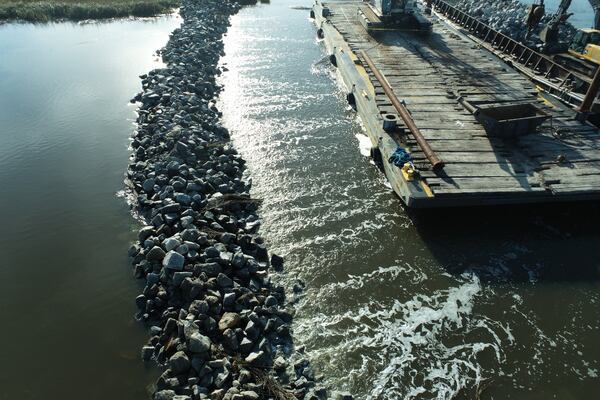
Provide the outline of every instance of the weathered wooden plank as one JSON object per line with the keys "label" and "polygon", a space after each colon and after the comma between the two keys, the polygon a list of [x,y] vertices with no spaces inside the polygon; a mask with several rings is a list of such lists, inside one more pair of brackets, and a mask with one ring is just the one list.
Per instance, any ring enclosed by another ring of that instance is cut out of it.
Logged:
{"label": "weathered wooden plank", "polygon": [[[474,139],[468,140],[447,140],[437,138],[439,139],[428,139],[430,145],[433,150],[440,153],[447,152],[462,152],[466,151],[473,152],[484,152],[507,151],[507,147],[502,144],[496,145],[493,144],[484,138],[478,140]],[[415,148],[418,146],[416,142],[410,135],[406,143]]]}
{"label": "weathered wooden plank", "polygon": [[570,148],[566,148],[561,150],[546,150],[541,154],[537,154],[532,157],[541,163],[557,163],[558,157],[565,157],[565,160],[560,163],[579,162],[600,161],[600,150],[582,150]]}
{"label": "weathered wooden plank", "polygon": [[520,176],[506,177],[450,177],[446,179],[436,178],[428,178],[427,181],[432,188],[435,187],[442,190],[446,188],[457,189],[475,189],[479,188],[483,189],[488,188],[519,188],[525,191],[538,190],[542,189],[541,186],[541,182],[537,176],[518,175]]}
{"label": "weathered wooden plank", "polygon": [[493,196],[514,198],[516,196],[522,196],[533,195],[546,192],[546,190],[541,188],[536,188],[530,191],[515,187],[509,188],[502,188],[487,187],[483,188],[472,188],[468,189],[454,188],[445,188],[441,189],[431,188],[436,197],[453,196],[459,195],[462,197],[470,196],[479,197]]}
{"label": "weathered wooden plank", "polygon": [[442,170],[434,172],[430,170],[419,172],[425,178],[437,178],[441,179],[454,178],[481,177],[496,177],[541,176],[531,167],[520,165],[515,165],[507,163],[502,164],[492,163],[481,163],[477,164],[448,164]]}
{"label": "weathered wooden plank", "polygon": [[[442,157],[444,162],[447,164],[452,163],[460,164],[465,163],[482,163],[505,162],[512,162],[518,164],[524,162],[523,158],[513,155],[504,155],[500,153],[490,152],[468,152],[452,152],[444,153]],[[411,153],[415,160],[422,160],[427,158],[420,152]]]}
{"label": "weathered wooden plank", "polygon": [[[476,202],[510,202],[516,199],[548,198],[554,195],[543,186],[564,190],[564,196],[569,196],[569,187],[592,191],[600,178],[600,135],[598,131],[574,121],[572,113],[562,109],[552,109],[537,101],[537,93],[530,82],[484,49],[478,49],[441,24],[434,25],[436,35],[426,38],[389,33],[395,40],[385,43],[372,38],[357,21],[355,9],[357,2],[333,3],[331,7],[341,12],[329,18],[343,34],[353,50],[366,49],[393,89],[397,97],[405,102],[415,122],[432,147],[447,165],[441,173],[425,169],[420,173],[431,185],[438,198],[454,197],[469,198]],[[553,116],[537,133],[507,140],[489,136],[475,118],[457,102],[456,96],[462,96],[474,103],[500,103],[510,101],[532,101]],[[412,155],[417,165],[428,166],[427,161],[411,136],[386,135],[387,151],[393,151],[394,141],[405,143],[413,150]],[[367,71],[372,85],[375,89],[374,109],[384,113],[397,113],[371,72]],[[557,155],[566,155],[569,170],[555,162]],[[370,126],[381,126],[380,115],[370,113],[372,120]],[[557,140],[552,134],[557,130],[562,132],[561,140]],[[395,174],[393,167],[389,172]]]}
{"label": "weathered wooden plank", "polygon": [[443,125],[435,127],[425,127],[421,124],[419,124],[420,131],[426,139],[431,140],[439,139],[440,140],[489,140],[489,137],[485,131],[481,130],[468,130],[453,124],[453,125],[449,127]]}
{"label": "weathered wooden plank", "polygon": [[553,193],[560,194],[584,194],[590,195],[600,193],[600,186],[582,184],[577,182],[570,184],[561,184],[551,185],[550,189]]}

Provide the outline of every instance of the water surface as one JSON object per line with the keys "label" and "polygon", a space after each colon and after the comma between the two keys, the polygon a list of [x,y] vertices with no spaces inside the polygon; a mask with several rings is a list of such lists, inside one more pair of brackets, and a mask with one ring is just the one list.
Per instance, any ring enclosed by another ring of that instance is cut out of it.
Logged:
{"label": "water surface", "polygon": [[0,332],[0,399],[147,399],[146,386],[152,382],[155,372],[145,369],[139,357],[139,349],[146,339],[145,331],[133,319],[135,308],[133,301],[140,289],[132,278],[127,258],[127,248],[135,236],[135,226],[124,200],[115,194],[123,188],[123,175],[128,162],[128,138],[133,130],[136,109],[127,102],[140,88],[139,75],[159,65],[153,53],[165,44],[169,33],[180,23],[174,16],[145,21],[123,21],[82,25],[67,23],[42,25],[22,24],[0,25],[0,210],[2,227],[0,234],[0,318],[2,322]]}
{"label": "water surface", "polygon": [[289,288],[297,278],[306,282],[307,290],[297,305],[294,334],[297,345],[305,345],[307,354],[331,387],[349,390],[359,399],[473,399],[481,391],[483,399],[582,399],[600,391],[600,313],[599,208],[595,204],[453,210],[417,214],[406,212],[368,157],[368,142],[354,113],[346,106],[344,91],[317,40],[306,10],[293,10],[289,6],[310,6],[310,0],[281,0],[245,9],[232,19],[233,25],[225,41],[228,72],[224,74],[221,107],[237,148],[248,162],[255,197],[264,199],[262,233],[273,251],[286,257],[286,272],[279,277]]}
{"label": "water surface", "polygon": [[[594,21],[594,13],[589,1],[590,0],[574,0],[569,9],[574,15],[569,18],[569,21],[575,26],[579,28],[589,28],[593,27]],[[556,12],[562,0],[545,0],[546,8],[546,13],[551,14]],[[531,4],[531,1],[522,1],[526,4]]]}

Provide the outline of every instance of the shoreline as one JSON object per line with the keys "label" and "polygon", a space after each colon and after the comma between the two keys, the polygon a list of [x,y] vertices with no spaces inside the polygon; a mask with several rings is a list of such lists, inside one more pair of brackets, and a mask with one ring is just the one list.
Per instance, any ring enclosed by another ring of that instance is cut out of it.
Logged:
{"label": "shoreline", "polygon": [[240,4],[213,0],[198,2],[183,0],[181,9],[182,25],[173,32],[167,45],[160,52],[166,67],[142,75],[143,91],[132,100],[139,102],[137,128],[132,140],[133,155],[127,171],[127,183],[133,195],[135,212],[148,224],[139,230],[138,241],[129,250],[136,278],[146,280],[146,287],[136,300],[139,311],[137,318],[148,326],[151,337],[142,350],[142,360],[155,362],[166,368],[156,383],[155,400],[173,399],[259,399],[271,397],[281,399],[327,399],[326,390],[318,384],[312,368],[300,349],[294,349],[291,332],[294,310],[286,304],[284,288],[271,282],[271,274],[283,270],[283,258],[269,254],[263,240],[257,233],[260,223],[257,209],[260,201],[250,197],[250,185],[243,180],[245,163],[232,146],[228,130],[221,125],[220,114],[215,105],[221,88],[216,82],[219,61],[224,49],[222,38],[229,25],[229,18],[241,9]]}

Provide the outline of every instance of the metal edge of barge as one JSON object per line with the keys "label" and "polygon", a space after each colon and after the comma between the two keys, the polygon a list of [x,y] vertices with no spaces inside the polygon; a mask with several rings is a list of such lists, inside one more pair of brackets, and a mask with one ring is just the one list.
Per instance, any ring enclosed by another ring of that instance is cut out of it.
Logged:
{"label": "metal edge of barge", "polygon": [[[433,29],[429,37],[410,32],[383,29],[372,36],[360,20],[361,0],[350,0],[327,3],[315,0],[311,13],[326,50],[337,69],[375,150],[381,159],[381,166],[393,189],[408,208],[425,208],[593,200],[600,199],[600,135],[596,127],[576,120],[576,113],[564,107],[553,105],[540,96],[534,84],[483,47],[474,43],[437,17],[432,17]],[[497,114],[511,108],[519,112],[532,107],[535,115],[523,120],[537,120],[525,134],[504,136],[489,134],[485,119],[481,119],[488,109]],[[398,152],[409,154],[411,168],[395,164],[390,159]],[[395,129],[389,130],[389,121],[395,123]]]}

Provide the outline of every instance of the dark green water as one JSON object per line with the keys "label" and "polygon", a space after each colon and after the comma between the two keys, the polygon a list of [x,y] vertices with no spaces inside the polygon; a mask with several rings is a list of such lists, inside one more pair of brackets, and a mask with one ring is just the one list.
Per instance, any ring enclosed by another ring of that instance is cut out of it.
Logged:
{"label": "dark green water", "polygon": [[99,24],[0,25],[0,283],[0,399],[146,399],[146,385],[152,383],[154,372],[145,370],[138,352],[146,337],[145,331],[132,319],[135,309],[133,300],[139,291],[128,266],[127,249],[134,237],[136,226],[123,199],[118,197],[129,155],[128,138],[133,130],[136,109],[127,102],[141,88],[138,75],[158,66],[153,53],[165,44],[169,33],[180,23],[176,17],[167,17],[151,21],[123,21]]}
{"label": "dark green water", "polygon": [[420,216],[405,212],[369,158],[360,124],[345,103],[343,88],[339,87],[305,10],[293,10],[289,6],[310,5],[310,1],[282,0],[245,9],[235,18],[227,38],[225,63],[230,70],[225,76],[221,107],[238,149],[248,161],[254,196],[264,199],[262,232],[273,251],[286,256],[286,273],[279,277],[290,287],[297,278],[307,282],[307,290],[297,306],[294,335],[331,386],[351,391],[360,399],[473,399],[480,390],[482,399],[588,399],[600,391],[600,280],[600,210],[597,204],[439,211]]}

